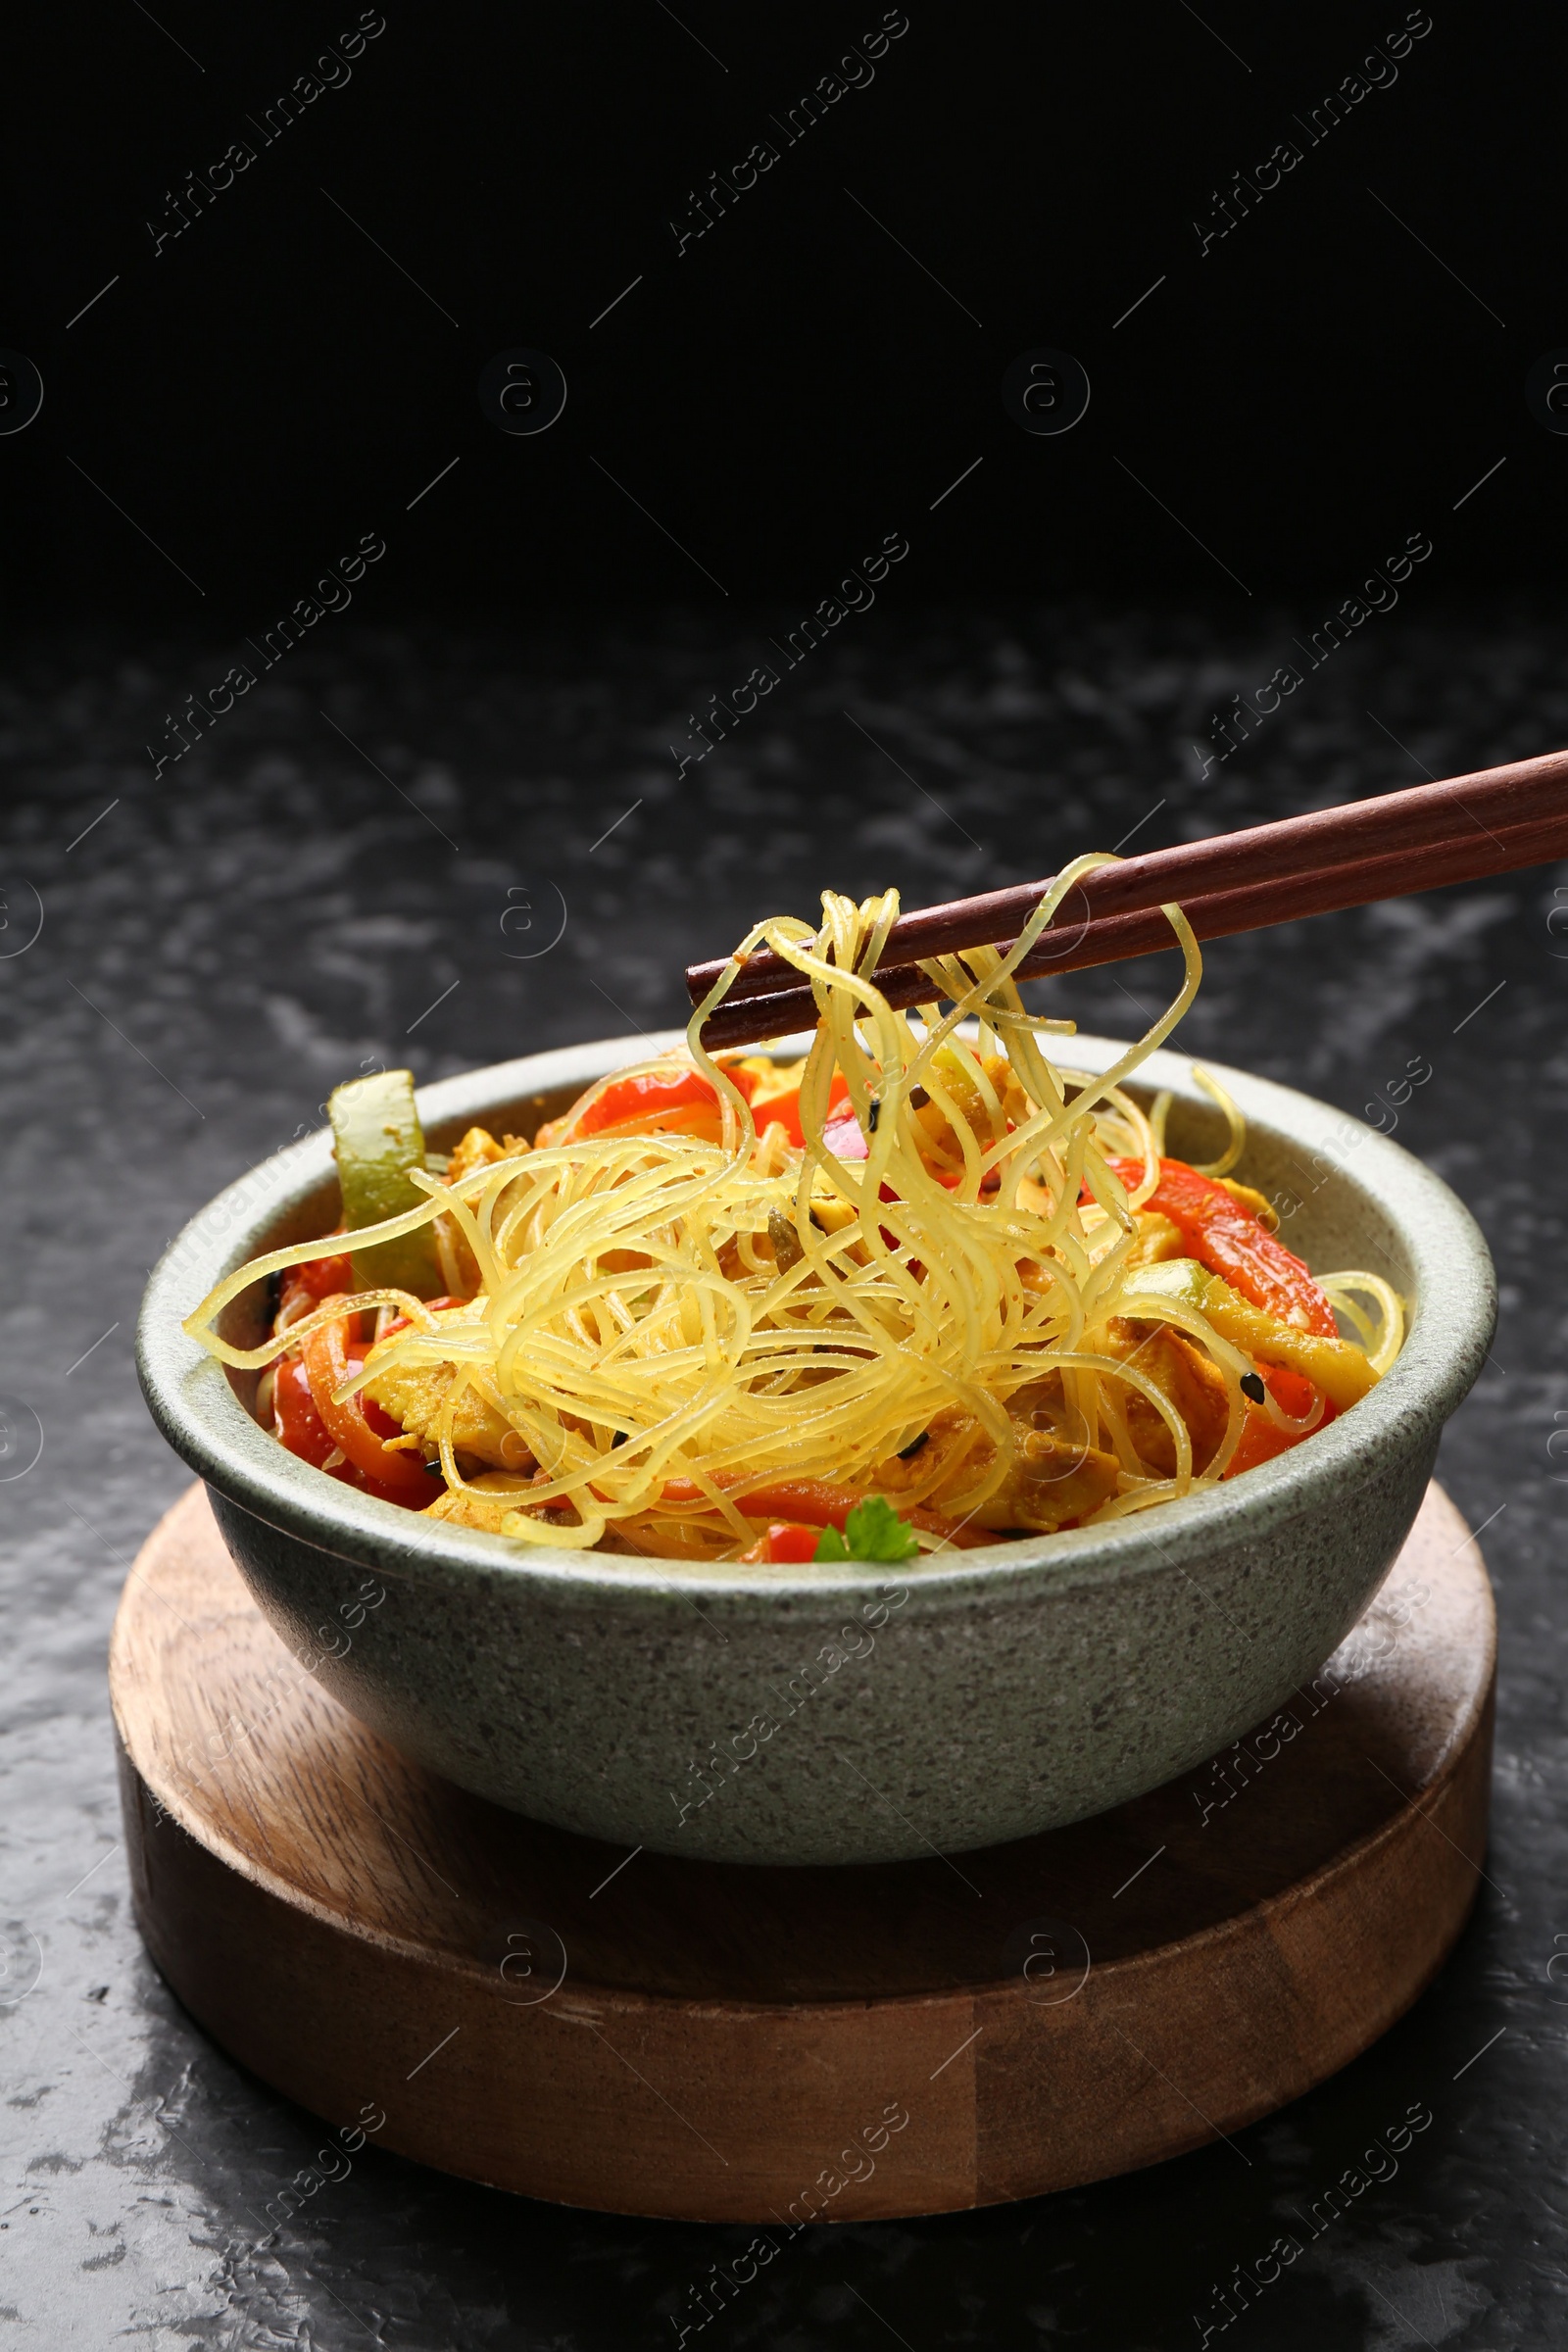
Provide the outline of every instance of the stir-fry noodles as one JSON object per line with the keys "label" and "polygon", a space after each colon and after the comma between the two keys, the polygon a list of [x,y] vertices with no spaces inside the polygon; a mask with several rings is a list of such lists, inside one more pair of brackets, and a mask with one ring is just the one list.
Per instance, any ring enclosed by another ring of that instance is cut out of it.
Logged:
{"label": "stir-fry noodles", "polygon": [[[893,1010],[868,977],[899,907],[894,892],[858,905],[825,893],[821,926],[779,917],[757,924],[689,1028],[686,1053],[608,1075],[530,1140],[470,1129],[446,1162],[426,1155],[407,1072],[351,1082],[331,1102],[345,1212],[338,1233],[264,1255],[220,1284],[186,1325],[225,1364],[264,1369],[256,1409],[290,1450],[366,1493],[524,1544],[707,1561],[883,1558],[1104,1523],[1231,1479],[1300,1442],[1366,1395],[1399,1350],[1403,1309],[1387,1283],[1365,1271],[1315,1276],[1278,1241],[1268,1201],[1231,1175],[1246,1147],[1240,1114],[1210,1080],[1231,1126],[1227,1151],[1205,1168],[1164,1153],[1165,1100],[1145,1112],[1126,1084],[1194,1000],[1201,957],[1178,907],[1165,909],[1187,963],[1181,992],[1145,1037],[1102,1075],[1076,1071],[1047,1046],[1072,1026],[1027,1013],[1011,973],[1076,878],[1099,858],[1065,868],[1015,946],[930,963],[931,1003],[909,1016]],[[811,983],[819,1018],[805,1061],[709,1056],[700,1031],[746,955],[765,943]],[[271,1337],[246,1349],[214,1328],[223,1305],[264,1275],[275,1285]]]}

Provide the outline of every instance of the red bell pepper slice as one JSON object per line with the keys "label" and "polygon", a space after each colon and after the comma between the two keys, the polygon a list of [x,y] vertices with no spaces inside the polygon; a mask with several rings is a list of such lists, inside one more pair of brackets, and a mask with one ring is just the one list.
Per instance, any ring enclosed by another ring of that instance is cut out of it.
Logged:
{"label": "red bell pepper slice", "polygon": [[[1263,1408],[1249,1403],[1238,1447],[1223,1475],[1227,1480],[1279,1455],[1338,1418],[1338,1408],[1325,1397],[1321,1416],[1312,1432],[1292,1432],[1279,1429]],[[1258,1371],[1278,1405],[1296,1420],[1305,1419],[1320,1394],[1310,1381],[1288,1367],[1262,1364]]]}
{"label": "red bell pepper slice", "polygon": [[[804,1139],[800,1116],[800,1088],[768,1097],[760,1103],[751,1096],[755,1121],[760,1135],[770,1125],[776,1124],[784,1127],[789,1143],[797,1149],[804,1149]],[[834,1124],[834,1112],[849,1103],[850,1096],[848,1082],[842,1071],[835,1071],[830,1087],[826,1125]],[[847,1153],[840,1152],[839,1156],[865,1156],[864,1152]]]}
{"label": "red bell pepper slice", "polygon": [[814,1560],[821,1534],[819,1527],[796,1522],[775,1522],[769,1525],[764,1543],[763,1559],[771,1564],[810,1562]]}
{"label": "red bell pepper slice", "polygon": [[319,1470],[335,1444],[316,1409],[303,1362],[297,1357],[285,1356],[276,1363],[272,1395],[275,1432],[285,1447]]}
{"label": "red bell pepper slice", "polygon": [[[613,1082],[580,1111],[571,1113],[567,1130],[573,1141],[635,1122],[655,1129],[669,1115],[694,1106],[715,1109],[719,1101],[715,1090],[704,1074],[694,1069],[690,1071],[638,1073]],[[728,1073],[748,1102],[758,1081],[755,1074],[738,1069]]]}
{"label": "red bell pepper slice", "polygon": [[[403,1482],[394,1488],[378,1478],[369,1477],[346,1459],[328,1466],[328,1456],[337,1449],[333,1437],[318,1412],[305,1366],[300,1357],[282,1357],[276,1366],[273,1389],[274,1430],[286,1448],[315,1467],[361,1492],[409,1507],[423,1508],[445,1490],[445,1482],[421,1471],[422,1487],[413,1491]],[[394,1436],[399,1434],[396,1423],[370,1400],[365,1399],[367,1420],[370,1427]]]}
{"label": "red bell pepper slice", "polygon": [[[755,1518],[788,1519],[821,1528],[831,1524],[843,1531],[850,1511],[866,1498],[862,1492],[814,1476],[776,1478],[746,1492],[747,1472],[720,1472],[713,1482],[727,1492],[742,1514]],[[957,1523],[926,1506],[902,1508],[902,1515],[910,1526],[967,1548],[993,1540],[988,1534],[965,1523]],[[665,1481],[660,1497],[664,1505],[678,1508],[704,1504],[708,1497],[692,1478],[678,1477]]]}
{"label": "red bell pepper slice", "polygon": [[[702,1072],[645,1072],[612,1082],[594,1101],[568,1114],[554,1141],[575,1141],[612,1131],[673,1131],[704,1127],[718,1108],[717,1092]],[[760,1105],[754,1102],[762,1078],[755,1071],[725,1064],[726,1074],[749,1103],[754,1103],[759,1134],[774,1123],[783,1127],[790,1144],[799,1150],[805,1146],[800,1119],[800,1088],[766,1097]],[[835,1072],[829,1091],[829,1116],[849,1102],[849,1087],[842,1072]]]}
{"label": "red bell pepper slice", "polygon": [[422,1458],[406,1449],[390,1450],[369,1419],[370,1403],[358,1394],[339,1404],[333,1393],[348,1376],[347,1315],[319,1327],[302,1343],[303,1363],[317,1416],[359,1476],[354,1482],[386,1498],[423,1509],[434,1497],[434,1483],[423,1468]]}
{"label": "red bell pepper slice", "polygon": [[1278,1429],[1260,1409],[1249,1408],[1238,1447],[1223,1475],[1225,1480],[1229,1480],[1288,1450],[1300,1441],[1289,1433]]}
{"label": "red bell pepper slice", "polygon": [[279,1314],[284,1314],[293,1304],[295,1313],[290,1320],[305,1310],[298,1302],[307,1298],[316,1305],[328,1297],[351,1292],[355,1289],[349,1256],[345,1252],[313,1260],[288,1268],[282,1275],[279,1297]]}
{"label": "red bell pepper slice", "polygon": [[[1190,1255],[1220,1276],[1249,1302],[1297,1327],[1323,1337],[1339,1336],[1331,1304],[1302,1262],[1283,1247],[1253,1213],[1217,1183],[1178,1160],[1161,1158],[1158,1185],[1144,1206],[1166,1216],[1179,1228]],[[1130,1193],[1143,1179],[1144,1163],[1131,1157],[1110,1162]]]}

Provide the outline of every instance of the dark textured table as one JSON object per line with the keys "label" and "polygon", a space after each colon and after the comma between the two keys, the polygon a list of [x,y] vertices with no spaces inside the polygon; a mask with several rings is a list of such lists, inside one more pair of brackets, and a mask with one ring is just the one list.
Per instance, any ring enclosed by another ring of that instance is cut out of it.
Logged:
{"label": "dark textured table", "polygon": [[[1204,779],[1211,714],[1269,676],[1309,615],[1274,614],[1245,643],[1195,618],[1017,612],[953,620],[854,619],[681,775],[697,717],[763,659],[777,618],[477,636],[428,629],[315,640],[152,782],[167,712],[209,682],[196,645],[41,641],[20,655],[0,706],[9,785],[1,854],[7,1257],[0,1376],[9,1702],[4,1715],[5,2131],[0,2313],[26,2344],[570,2352],[648,2345],[1037,2347],[1135,2352],[1227,2340],[1263,2347],[1544,2347],[1565,2340],[1563,2039],[1568,2013],[1563,1602],[1554,1587],[1568,1486],[1568,1374],[1561,1357],[1568,916],[1547,871],[1213,946],[1204,992],[1177,1043],[1289,1081],[1387,1127],[1387,1087],[1414,1060],[1433,1072],[1397,1112],[1397,1132],[1469,1200],[1493,1244],[1503,1291],[1495,1360],[1446,1441],[1441,1471],[1492,1562],[1503,1621],[1494,1843],[1472,1927],[1416,2011],[1348,2072],[1274,2120],[1152,2173],[1029,2206],[805,2234],[730,2300],[702,2290],[751,2236],[534,2207],[369,2150],[276,2230],[264,2208],[316,2152],[320,2128],[239,2070],[183,2016],[142,1953],[127,1903],[103,1672],[110,1615],[135,1546],[186,1481],[140,1406],[128,1345],[143,1278],[166,1238],[224,1181],[319,1117],[329,1086],[370,1060],[409,1061],[422,1080],[528,1049],[679,1019],[679,967],[767,909],[811,913],[818,888],[900,885],[909,903],[1047,871],[1063,851],[1163,841],[1551,748],[1568,739],[1560,624],[1509,614],[1377,618]],[[1051,1008],[1128,1034],[1170,983],[1169,958],[1054,983]],[[1215,2298],[1348,2172],[1346,2210],[1249,2312]],[[1360,2159],[1415,2104],[1434,2120],[1398,2159]]]}

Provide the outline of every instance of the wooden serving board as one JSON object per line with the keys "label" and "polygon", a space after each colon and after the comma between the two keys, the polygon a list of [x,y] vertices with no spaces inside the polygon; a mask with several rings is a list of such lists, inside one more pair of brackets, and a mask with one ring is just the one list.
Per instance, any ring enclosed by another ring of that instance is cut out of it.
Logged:
{"label": "wooden serving board", "polygon": [[1435,1486],[1384,1592],[1321,1676],[1226,1755],[1109,1814],[1004,1847],[882,1867],[768,1870],[627,1853],[505,1813],[409,1763],[328,1697],[262,1618],[194,1488],[152,1534],[126,1585],[113,1639],[111,1676],[136,1905],[154,1960],[189,2010],[235,2057],[328,2123],[452,2173],[561,2203],[645,2215],[779,2225],[923,2214],[1034,2195],[1158,2161],[1261,2117],[1344,2066],[1408,2008],[1455,1940],[1475,1894],[1487,1830],[1494,1633],[1490,1583],[1458,1513]]}

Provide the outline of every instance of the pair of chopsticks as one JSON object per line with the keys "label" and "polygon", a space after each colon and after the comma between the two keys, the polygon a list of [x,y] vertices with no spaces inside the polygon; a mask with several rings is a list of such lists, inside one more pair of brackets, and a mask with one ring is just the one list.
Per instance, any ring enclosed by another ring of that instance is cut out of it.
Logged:
{"label": "pair of chopsticks", "polygon": [[[1568,857],[1568,751],[1146,854],[1094,870],[1075,885],[1013,977],[1020,980],[1088,968],[1172,947],[1175,938],[1160,906],[1178,902],[1199,940],[1223,937]],[[1032,882],[909,912],[893,924],[875,972],[876,985],[895,1009],[932,1001],[938,990],[919,962],[988,945],[1009,947],[1051,884]],[[742,963],[723,1002],[703,1027],[704,1046],[714,1052],[815,1026],[814,995],[785,958],[760,949]],[[687,968],[692,1003],[700,1004],[731,960],[720,958]]]}

